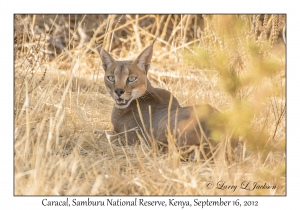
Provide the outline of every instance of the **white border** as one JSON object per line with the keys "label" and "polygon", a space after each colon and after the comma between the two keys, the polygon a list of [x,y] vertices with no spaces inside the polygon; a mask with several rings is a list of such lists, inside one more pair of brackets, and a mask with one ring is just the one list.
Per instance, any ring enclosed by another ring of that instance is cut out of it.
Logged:
{"label": "white border", "polygon": [[[13,72],[13,13],[106,13],[104,14],[116,13],[199,13],[287,13],[287,86],[288,93],[287,114],[288,121],[287,126],[288,165],[287,172],[287,197],[221,197],[225,200],[259,200],[259,206],[254,209],[263,209],[275,207],[279,208],[288,206],[295,207],[300,205],[298,201],[299,182],[297,178],[299,175],[299,120],[300,115],[299,96],[300,85],[299,78],[300,69],[299,66],[300,57],[299,48],[299,18],[296,1],[256,0],[248,1],[233,0],[205,1],[194,0],[182,1],[175,0],[171,1],[156,0],[146,1],[123,0],[103,1],[61,1],[56,0],[46,1],[2,1],[0,7],[1,13],[0,24],[1,28],[0,37],[1,47],[0,54],[1,62],[0,69],[1,80],[0,84],[1,98],[1,123],[0,127],[1,131],[1,146],[2,146],[0,162],[1,169],[0,188],[0,208],[7,209],[25,208],[36,209],[41,209],[41,202],[44,197],[13,197]],[[147,197],[154,200],[166,200],[170,197]],[[200,197],[204,199],[217,200],[219,197]],[[187,199],[192,200],[194,198],[182,197],[175,197],[181,200]],[[104,207],[96,207],[98,208],[105,209]],[[100,198],[106,200],[106,197]]]}

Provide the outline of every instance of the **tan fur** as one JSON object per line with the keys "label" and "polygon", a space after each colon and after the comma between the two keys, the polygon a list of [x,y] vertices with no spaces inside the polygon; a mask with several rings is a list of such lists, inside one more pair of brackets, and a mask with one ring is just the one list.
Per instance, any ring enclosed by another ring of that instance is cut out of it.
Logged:
{"label": "tan fur", "polygon": [[[99,49],[102,61],[102,65],[105,71],[104,81],[107,89],[111,95],[115,102],[112,112],[111,119],[115,132],[120,133],[138,127],[140,136],[148,137],[153,135],[154,139],[160,142],[167,144],[168,140],[167,136],[168,132],[167,128],[169,123],[171,134],[177,138],[177,145],[182,148],[185,146],[198,145],[205,143],[214,144],[208,140],[210,136],[211,126],[210,119],[219,112],[209,105],[200,105],[192,107],[181,107],[176,99],[169,91],[153,87],[147,77],[147,73],[149,69],[153,49],[153,45],[149,45],[134,61],[118,61],[113,58],[104,50]],[[133,144],[140,141],[135,131],[125,133],[129,143]],[[127,80],[137,78],[132,83]],[[149,106],[151,110],[151,118],[149,112]],[[139,113],[138,105],[140,109],[141,115]],[[152,130],[150,129],[152,124]]]}

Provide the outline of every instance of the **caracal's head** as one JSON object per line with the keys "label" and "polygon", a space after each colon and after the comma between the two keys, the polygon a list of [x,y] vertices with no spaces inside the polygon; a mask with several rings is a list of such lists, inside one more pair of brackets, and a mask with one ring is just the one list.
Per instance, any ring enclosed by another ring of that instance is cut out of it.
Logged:
{"label": "caracal's head", "polygon": [[118,61],[113,58],[110,54],[103,49],[98,49],[102,60],[102,66],[105,72],[104,81],[107,89],[110,94],[114,100],[116,108],[123,109],[128,107],[132,101],[142,96],[146,92],[147,88],[147,73],[149,69],[152,56],[153,48],[153,44],[152,44],[144,50],[135,60],[122,61]]}

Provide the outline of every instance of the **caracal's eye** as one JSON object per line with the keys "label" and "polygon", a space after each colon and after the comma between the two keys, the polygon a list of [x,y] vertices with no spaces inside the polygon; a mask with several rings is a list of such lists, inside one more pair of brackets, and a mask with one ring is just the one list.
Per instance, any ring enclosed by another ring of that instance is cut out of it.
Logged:
{"label": "caracal's eye", "polygon": [[107,79],[112,82],[115,82],[115,76],[114,75],[110,75],[106,77],[108,78]]}
{"label": "caracal's eye", "polygon": [[132,82],[136,81],[137,77],[135,76],[129,76],[128,79],[129,82]]}

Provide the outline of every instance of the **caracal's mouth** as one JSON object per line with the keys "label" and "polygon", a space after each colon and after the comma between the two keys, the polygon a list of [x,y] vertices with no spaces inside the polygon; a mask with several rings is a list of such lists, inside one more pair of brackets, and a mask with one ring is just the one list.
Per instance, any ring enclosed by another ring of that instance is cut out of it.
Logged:
{"label": "caracal's mouth", "polygon": [[128,99],[128,100],[120,98],[116,99],[115,98],[115,102],[118,107],[127,106],[131,100],[132,98],[132,97]]}

